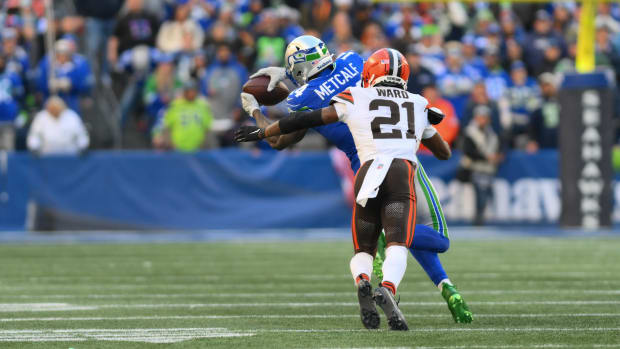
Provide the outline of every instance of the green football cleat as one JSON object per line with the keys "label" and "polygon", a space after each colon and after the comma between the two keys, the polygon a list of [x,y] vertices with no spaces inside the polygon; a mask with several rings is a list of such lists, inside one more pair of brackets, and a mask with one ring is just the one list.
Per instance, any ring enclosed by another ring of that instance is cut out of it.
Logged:
{"label": "green football cleat", "polygon": [[473,313],[469,310],[467,305],[462,297],[454,285],[449,285],[444,283],[442,287],[442,291],[441,293],[446,302],[455,322],[458,323],[471,323],[473,320]]}

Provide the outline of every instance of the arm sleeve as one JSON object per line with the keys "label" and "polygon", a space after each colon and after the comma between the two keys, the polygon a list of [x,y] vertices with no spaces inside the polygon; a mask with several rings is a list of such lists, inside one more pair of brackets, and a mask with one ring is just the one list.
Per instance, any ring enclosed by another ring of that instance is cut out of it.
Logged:
{"label": "arm sleeve", "polygon": [[289,117],[279,120],[279,127],[282,134],[286,134],[291,133],[295,131],[319,126],[324,125],[322,118],[322,109],[312,111],[308,112],[297,112],[291,113]]}

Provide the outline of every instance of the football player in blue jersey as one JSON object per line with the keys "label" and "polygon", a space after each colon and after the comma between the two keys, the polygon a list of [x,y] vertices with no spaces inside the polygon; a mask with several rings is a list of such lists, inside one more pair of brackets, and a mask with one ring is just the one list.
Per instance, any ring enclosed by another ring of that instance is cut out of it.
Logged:
{"label": "football player in blue jersey", "polygon": [[[270,76],[269,91],[279,82],[288,78],[299,87],[291,92],[286,100],[290,111],[316,110],[327,107],[332,98],[349,87],[359,85],[364,62],[360,55],[352,51],[344,52],[334,59],[323,42],[316,37],[305,35],[297,38],[288,45],[285,54],[285,67],[270,67],[261,69],[250,77]],[[418,201],[417,216],[420,224],[416,225],[413,243],[410,252],[422,267],[430,278],[439,289],[456,323],[470,323],[474,317],[459,292],[451,282],[442,266],[437,253],[445,252],[449,246],[448,232],[446,223],[437,194],[421,164],[416,172],[416,196],[426,198]],[[348,156],[353,170],[356,173],[360,166],[356,148],[353,138],[346,124],[339,122],[313,128]],[[272,148],[280,150],[299,142],[305,135],[307,130],[301,130],[293,133],[265,139]],[[379,246],[374,273],[381,277],[381,263],[385,247],[383,234]],[[242,101],[245,106],[256,102],[252,95],[242,93]],[[256,121],[259,127],[267,127],[271,122],[261,115]],[[438,136],[440,143],[444,141]]]}

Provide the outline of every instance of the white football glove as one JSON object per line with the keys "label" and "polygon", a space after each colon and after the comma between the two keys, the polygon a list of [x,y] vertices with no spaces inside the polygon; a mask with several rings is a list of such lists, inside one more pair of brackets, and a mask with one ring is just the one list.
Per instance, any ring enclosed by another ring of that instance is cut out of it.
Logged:
{"label": "white football glove", "polygon": [[250,76],[250,78],[254,78],[260,76],[268,76],[270,79],[267,89],[268,92],[271,92],[279,82],[286,79],[286,72],[285,68],[281,67],[267,67],[265,68],[260,68],[257,72]]}
{"label": "white football glove", "polygon": [[241,96],[242,107],[246,113],[252,117],[253,117],[253,112],[256,110],[260,110],[260,107],[258,102],[255,97],[251,94],[243,92],[242,91]]}

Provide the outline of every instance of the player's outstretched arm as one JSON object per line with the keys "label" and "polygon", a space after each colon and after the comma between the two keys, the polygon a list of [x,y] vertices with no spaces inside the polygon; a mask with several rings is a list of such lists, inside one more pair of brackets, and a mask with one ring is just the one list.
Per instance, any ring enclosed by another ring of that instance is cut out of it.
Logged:
{"label": "player's outstretched arm", "polygon": [[436,157],[440,160],[446,160],[450,159],[451,155],[452,155],[451,150],[449,145],[441,136],[438,131],[431,137],[426,139],[422,139],[422,144],[428,148],[433,154]]}
{"label": "player's outstretched arm", "polygon": [[[271,137],[266,138],[265,141],[274,149],[278,150],[282,150],[290,146],[299,142],[305,136],[307,129],[303,129],[289,134]],[[255,119],[258,127],[262,128],[266,128],[272,123],[261,113],[256,113]]]}
{"label": "player's outstretched arm", "polygon": [[[255,98],[251,94],[245,93],[241,93],[241,98],[243,109],[251,116],[255,119],[259,128],[267,128],[271,123],[266,116],[259,112],[255,114],[255,111],[260,110],[259,105]],[[282,150],[300,141],[304,137],[307,130],[303,129],[290,134],[271,137],[265,139],[271,147],[277,150]]]}
{"label": "player's outstretched arm", "polygon": [[[264,128],[253,126],[244,126],[240,127],[235,134],[235,140],[238,142],[245,142],[256,141],[270,137],[276,136],[323,125],[340,121],[338,115],[334,106],[332,106],[318,110],[307,112],[297,112],[291,113],[289,117],[280,120]],[[256,118],[261,110],[255,109],[251,114]]]}

